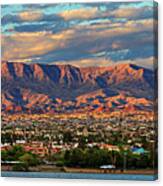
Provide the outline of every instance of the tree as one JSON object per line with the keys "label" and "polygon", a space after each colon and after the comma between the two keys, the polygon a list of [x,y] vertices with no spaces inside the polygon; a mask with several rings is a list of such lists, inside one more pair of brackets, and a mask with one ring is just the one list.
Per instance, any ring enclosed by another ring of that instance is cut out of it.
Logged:
{"label": "tree", "polygon": [[39,162],[39,161],[35,155],[28,153],[27,153],[23,154],[23,155],[19,157],[20,162],[22,162],[22,166],[24,166],[25,171],[28,171],[30,166],[36,166]]}
{"label": "tree", "polygon": [[3,160],[6,161],[17,161],[19,157],[25,153],[24,149],[20,146],[16,145],[14,146],[10,149],[6,151],[3,151],[2,156]]}

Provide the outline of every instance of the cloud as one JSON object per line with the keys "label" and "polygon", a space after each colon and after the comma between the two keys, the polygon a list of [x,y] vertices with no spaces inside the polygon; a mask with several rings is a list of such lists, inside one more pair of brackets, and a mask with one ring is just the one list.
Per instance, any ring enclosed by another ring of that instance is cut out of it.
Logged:
{"label": "cloud", "polygon": [[[150,20],[129,21],[125,23],[117,25],[116,27],[104,23],[104,25],[101,24],[99,30],[99,25],[93,25],[93,28],[91,25],[85,26],[75,26],[69,29],[59,32],[55,34],[51,32],[32,32],[16,33],[8,36],[2,35],[2,57],[4,60],[21,59],[29,57],[30,58],[34,56],[39,56],[46,59],[49,58],[48,61],[53,61],[53,59],[69,60],[72,58],[81,58],[81,56],[89,56],[100,51],[105,50],[116,50],[125,48],[130,47],[135,47],[140,44],[143,45],[143,42],[148,44],[149,37],[147,37],[149,32],[153,30],[153,20],[149,19]],[[135,38],[135,36],[139,37],[140,41]],[[45,54],[48,57],[44,57]],[[151,38],[151,33],[149,35]],[[133,42],[131,46],[131,41]]]}
{"label": "cloud", "polygon": [[13,23],[20,23],[21,22],[20,18],[16,15],[6,14],[8,15],[3,16],[1,20],[1,22],[2,26],[6,24]]}
{"label": "cloud", "polygon": [[62,17],[61,17],[56,14],[52,14],[48,15],[49,14],[44,14],[38,11],[30,11],[32,12],[27,11],[25,12],[20,12],[19,14],[15,15],[9,14],[2,16],[1,22],[3,27],[4,25],[12,23],[12,24],[16,23],[20,24],[21,27],[22,25],[23,24],[28,22],[30,25],[30,22],[36,22],[39,26],[41,22],[45,22],[47,23],[48,21],[50,25],[52,23],[50,22],[57,23],[63,21],[64,21]]}
{"label": "cloud", "polygon": [[11,60],[17,58],[25,58],[30,57],[34,55],[44,54],[48,51],[53,49],[54,45],[52,41],[53,40],[48,37],[48,34],[40,33],[19,33],[9,36],[2,36],[2,58],[4,58],[7,60]]}
{"label": "cloud", "polygon": [[147,58],[139,58],[132,60],[125,60],[117,62],[116,61],[116,65],[118,63],[122,63],[126,64],[126,63],[130,64],[134,64],[140,66],[151,69],[154,69],[155,68],[157,63],[157,59],[153,56],[151,56]]}
{"label": "cloud", "polygon": [[16,33],[8,36],[2,35],[2,59],[7,60],[17,59],[21,59],[34,56],[37,55],[43,55],[50,51],[52,51],[59,48],[64,48],[68,39],[71,38],[75,31],[71,30],[67,30],[62,32],[58,34],[53,34],[50,32],[32,32]]}
{"label": "cloud", "polygon": [[[87,67],[96,66],[105,67],[110,66],[116,64],[136,64],[136,65],[151,69],[153,69],[156,64],[157,60],[155,57],[151,56],[147,58],[137,58],[133,60],[126,60],[116,61],[109,59],[107,59],[102,57],[96,58],[87,58],[78,60],[74,60],[70,61],[69,62],[68,64],[79,67]],[[58,62],[54,62],[50,64],[67,64],[67,61],[60,61]]]}
{"label": "cloud", "polygon": [[[153,18],[146,19],[147,14],[142,12],[147,10],[145,9],[127,8],[115,9],[108,11],[105,10],[101,11],[99,7],[95,5],[95,7],[84,7],[77,9],[73,9],[65,10],[56,14],[52,13],[48,14],[42,13],[36,9],[35,11],[22,11],[17,14],[16,17],[9,16],[9,19],[5,18],[4,22],[8,20],[13,21],[22,22],[14,27],[15,31],[13,34],[7,35],[8,34],[2,36],[2,58],[5,60],[10,60],[32,62],[45,62],[50,63],[56,61],[64,61],[76,63],[80,60],[79,65],[84,66],[90,64],[99,65],[107,65],[114,61],[121,61],[136,58],[144,58],[152,55],[152,48],[147,47],[153,45]],[[139,17],[144,18],[136,20],[134,19]],[[102,55],[100,60],[98,54]],[[122,21],[123,17],[128,18]],[[146,57],[144,53],[147,53]]]}
{"label": "cloud", "polygon": [[153,7],[145,6],[146,7],[136,8],[137,7],[121,8],[117,7],[116,9],[114,8],[109,10],[109,8],[105,6],[106,7],[105,11],[101,11],[100,8],[100,6],[93,6],[95,7],[84,8],[68,10],[64,11],[58,15],[62,17],[66,20],[71,20],[76,19],[85,20],[99,18],[123,18],[136,20],[141,19],[146,19],[153,18]]}
{"label": "cloud", "polygon": [[[83,67],[99,66],[108,66],[113,64],[113,61],[108,59],[102,58],[87,58],[85,59],[76,60],[72,61],[69,61],[69,64],[74,66]],[[65,61],[59,61],[61,62],[56,63],[58,62],[54,62],[54,64],[67,64],[67,62]]]}
{"label": "cloud", "polygon": [[135,20],[136,19],[143,19],[148,18],[148,19],[153,17],[153,8],[149,7],[135,8],[130,7],[128,8],[119,8],[111,12],[110,15],[111,15],[117,18],[126,18]]}
{"label": "cloud", "polygon": [[96,25],[88,25],[86,26],[78,25],[73,28],[77,31],[78,31],[79,36],[82,35],[89,36],[90,38],[95,37],[93,38],[98,37],[102,38],[105,37],[110,37],[117,36],[126,35],[130,33],[137,33],[143,31],[153,31],[153,26],[154,22],[153,19],[145,19],[141,20],[135,20],[137,21],[130,20],[124,23],[112,23]]}
{"label": "cloud", "polygon": [[37,11],[24,11],[26,12],[22,12],[18,14],[19,18],[24,21],[35,21],[40,20],[43,16],[43,15],[41,12]]}
{"label": "cloud", "polygon": [[59,14],[59,16],[63,17],[65,21],[66,20],[79,19],[90,19],[96,17],[99,12],[97,7],[93,7],[95,8],[85,8],[77,9],[67,10]]}

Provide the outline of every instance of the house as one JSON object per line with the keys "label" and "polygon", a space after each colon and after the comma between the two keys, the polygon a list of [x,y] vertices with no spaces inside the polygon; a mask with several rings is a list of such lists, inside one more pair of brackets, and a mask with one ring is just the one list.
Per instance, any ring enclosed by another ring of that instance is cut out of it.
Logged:
{"label": "house", "polygon": [[145,149],[141,147],[132,147],[131,150],[133,154],[141,155],[142,154],[146,153]]}
{"label": "house", "polygon": [[105,144],[101,144],[98,146],[102,149],[107,149],[109,151],[118,151],[119,152],[120,151],[119,147],[115,145]]}

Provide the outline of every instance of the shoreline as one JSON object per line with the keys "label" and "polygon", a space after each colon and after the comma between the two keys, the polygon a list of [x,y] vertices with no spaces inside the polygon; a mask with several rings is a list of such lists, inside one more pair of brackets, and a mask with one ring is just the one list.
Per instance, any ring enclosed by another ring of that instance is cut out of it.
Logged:
{"label": "shoreline", "polygon": [[74,179],[99,180],[127,180],[132,181],[130,180],[141,181],[153,181],[158,179],[158,175],[156,174],[151,175],[141,174],[110,174],[102,173],[104,174],[92,173],[76,173],[56,172],[24,172],[2,171],[1,174],[2,177],[7,177],[26,178],[37,178],[58,179]]}
{"label": "shoreline", "polygon": [[70,168],[66,167],[65,170],[65,172],[70,173],[92,173],[107,174],[139,174],[152,175],[157,174],[157,171],[155,170],[148,169],[132,170],[126,170],[122,171],[118,169],[119,170],[105,170],[101,169],[87,168]]}
{"label": "shoreline", "polygon": [[[94,168],[82,168],[66,167],[62,167],[44,166],[39,166],[37,167],[30,167],[29,173],[31,172],[48,173],[79,173],[101,174],[117,174],[121,175],[125,174],[140,175],[154,175],[158,174],[157,170],[149,169],[141,169],[135,170],[133,169],[129,170],[125,170],[123,171],[119,169],[115,170],[110,170]],[[2,173],[3,172],[14,172],[11,168],[3,166],[1,168]],[[5,169],[8,168],[10,169]],[[24,172],[23,170],[22,172]]]}

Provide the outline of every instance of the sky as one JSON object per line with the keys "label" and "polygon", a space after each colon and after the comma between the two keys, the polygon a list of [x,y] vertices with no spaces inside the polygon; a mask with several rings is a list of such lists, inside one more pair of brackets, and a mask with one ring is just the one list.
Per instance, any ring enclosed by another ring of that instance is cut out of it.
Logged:
{"label": "sky", "polygon": [[51,4],[31,4],[9,5],[2,5],[1,16],[2,60],[14,62],[35,63],[58,64],[69,64],[82,67],[89,66],[107,66],[119,63],[132,63],[149,68],[152,68],[156,61],[155,48],[158,42],[154,39],[156,34],[154,30],[154,25],[158,25],[155,14],[156,6],[152,1],[142,1],[140,2],[131,2],[85,3],[73,3]]}

